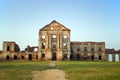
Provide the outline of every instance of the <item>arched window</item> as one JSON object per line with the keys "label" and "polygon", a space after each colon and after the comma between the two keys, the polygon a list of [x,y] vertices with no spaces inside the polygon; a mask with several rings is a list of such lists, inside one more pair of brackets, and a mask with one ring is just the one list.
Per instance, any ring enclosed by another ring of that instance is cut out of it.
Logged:
{"label": "arched window", "polygon": [[45,39],[45,35],[42,35],[42,39]]}
{"label": "arched window", "polygon": [[58,37],[56,35],[52,35],[53,40],[54,39]]}
{"label": "arched window", "polygon": [[51,27],[51,31],[52,30],[55,28]]}
{"label": "arched window", "polygon": [[62,37],[65,39],[67,39],[67,36],[65,35]]}

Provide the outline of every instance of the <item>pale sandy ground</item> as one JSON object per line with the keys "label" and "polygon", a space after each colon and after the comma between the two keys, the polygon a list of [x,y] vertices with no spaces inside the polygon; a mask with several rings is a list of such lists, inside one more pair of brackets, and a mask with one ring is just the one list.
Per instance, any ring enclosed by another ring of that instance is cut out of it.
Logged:
{"label": "pale sandy ground", "polygon": [[[61,70],[57,69],[47,69],[49,70],[39,71],[34,71],[32,72],[33,78],[32,80],[68,80],[66,79],[65,78],[65,72]],[[52,67],[55,66],[56,66],[56,62],[50,62],[48,65]]]}

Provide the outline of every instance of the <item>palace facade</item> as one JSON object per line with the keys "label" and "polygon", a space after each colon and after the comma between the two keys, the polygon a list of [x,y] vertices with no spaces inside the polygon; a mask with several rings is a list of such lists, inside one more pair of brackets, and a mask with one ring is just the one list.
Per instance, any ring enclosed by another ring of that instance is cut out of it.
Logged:
{"label": "palace facade", "polygon": [[120,60],[120,50],[108,49],[105,48],[105,42],[71,42],[70,39],[71,38],[70,33],[71,30],[66,27],[63,25],[54,20],[49,24],[39,30],[38,45],[39,46],[34,46],[32,47],[28,46],[24,51],[20,51],[19,45],[17,44],[13,41],[4,41],[3,44],[3,48],[0,52],[0,59],[1,61],[10,60],[41,60],[39,61],[46,60],[78,60],[101,61],[108,61],[109,55],[110,53],[112,56],[112,60],[115,61],[115,55],[117,54]]}

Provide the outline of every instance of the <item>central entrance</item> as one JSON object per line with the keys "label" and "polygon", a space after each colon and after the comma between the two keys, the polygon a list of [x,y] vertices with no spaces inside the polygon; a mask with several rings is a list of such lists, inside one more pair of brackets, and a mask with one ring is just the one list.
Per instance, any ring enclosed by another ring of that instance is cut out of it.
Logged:
{"label": "central entrance", "polygon": [[57,59],[56,56],[56,52],[53,52],[52,55],[52,60],[56,60]]}

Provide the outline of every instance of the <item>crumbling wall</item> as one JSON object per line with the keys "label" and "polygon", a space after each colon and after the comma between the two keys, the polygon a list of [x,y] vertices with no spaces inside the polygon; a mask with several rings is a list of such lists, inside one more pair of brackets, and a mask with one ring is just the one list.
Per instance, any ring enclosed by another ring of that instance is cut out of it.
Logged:
{"label": "crumbling wall", "polygon": [[71,59],[76,60],[106,60],[105,49],[105,43],[103,42],[71,42]]}

